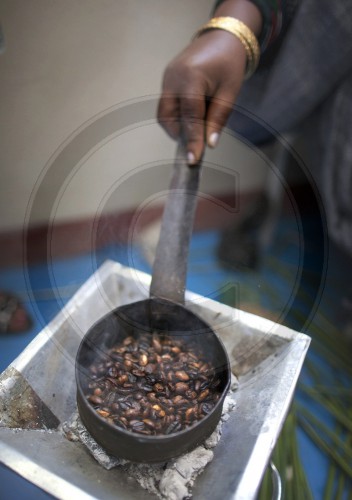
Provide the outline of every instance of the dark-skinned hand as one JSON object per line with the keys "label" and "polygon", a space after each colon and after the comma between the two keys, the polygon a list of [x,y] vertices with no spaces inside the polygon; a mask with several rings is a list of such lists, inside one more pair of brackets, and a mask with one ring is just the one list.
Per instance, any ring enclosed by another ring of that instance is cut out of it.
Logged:
{"label": "dark-skinned hand", "polygon": [[[185,142],[189,165],[195,165],[201,158],[206,144],[211,147],[215,147],[222,129],[225,125],[244,80],[247,59],[245,49],[237,37],[226,31],[215,29],[204,32],[196,38],[174,59],[170,62],[165,71],[163,80],[162,93],[158,108],[158,121],[173,139],[179,139],[181,133]],[[261,27],[261,17],[257,8],[247,0],[226,0],[217,10],[213,16],[233,16],[244,22],[257,34]]]}

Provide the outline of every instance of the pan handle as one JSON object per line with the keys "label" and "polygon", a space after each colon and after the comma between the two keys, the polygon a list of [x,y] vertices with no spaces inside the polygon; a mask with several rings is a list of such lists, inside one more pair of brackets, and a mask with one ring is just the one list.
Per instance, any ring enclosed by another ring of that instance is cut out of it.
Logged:
{"label": "pan handle", "polygon": [[279,473],[276,467],[272,461],[270,463],[273,491],[272,500],[281,500],[282,494],[282,489],[281,478]]}
{"label": "pan handle", "polygon": [[195,211],[197,203],[197,196],[200,174],[200,163],[190,167],[187,162],[185,143],[180,139],[177,149],[172,178],[162,218],[161,230],[154,261],[150,291],[150,296],[167,299],[180,304],[184,303],[187,269],[187,263]]}

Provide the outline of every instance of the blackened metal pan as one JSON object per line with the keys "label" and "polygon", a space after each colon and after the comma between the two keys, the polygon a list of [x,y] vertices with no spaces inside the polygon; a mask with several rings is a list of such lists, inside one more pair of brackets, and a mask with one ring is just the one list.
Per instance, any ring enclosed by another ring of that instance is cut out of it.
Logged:
{"label": "blackened metal pan", "polygon": [[[200,165],[191,168],[187,164],[184,145],[180,143],[177,150],[174,172],[164,210],[160,236],[153,268],[149,299],[122,306],[112,311],[92,327],[85,335],[78,350],[76,361],[77,400],[78,410],[82,421],[95,440],[109,453],[115,456],[137,462],[164,462],[191,450],[204,441],[214,430],[220,419],[224,400],[230,385],[231,374],[229,360],[223,344],[208,324],[184,306],[185,285],[187,270],[187,260],[197,199],[200,171]],[[88,401],[86,396],[91,378],[89,368],[93,361],[103,357],[108,350],[128,336],[136,336],[141,331],[151,335],[155,332],[165,332],[186,342],[198,342],[220,379],[220,397],[211,412],[188,428],[169,435],[145,436],[118,427],[110,423],[96,412]]]}

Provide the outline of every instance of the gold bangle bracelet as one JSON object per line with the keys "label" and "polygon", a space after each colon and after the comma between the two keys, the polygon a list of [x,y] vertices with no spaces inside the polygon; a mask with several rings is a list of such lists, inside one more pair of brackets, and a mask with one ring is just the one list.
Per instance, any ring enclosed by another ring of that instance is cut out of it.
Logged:
{"label": "gold bangle bracelet", "polygon": [[194,37],[195,38],[205,31],[212,29],[221,29],[230,32],[238,38],[244,47],[247,55],[247,64],[245,78],[248,79],[255,71],[258,65],[260,56],[260,47],[257,38],[249,27],[241,21],[232,17],[216,17],[211,19],[197,31]]}

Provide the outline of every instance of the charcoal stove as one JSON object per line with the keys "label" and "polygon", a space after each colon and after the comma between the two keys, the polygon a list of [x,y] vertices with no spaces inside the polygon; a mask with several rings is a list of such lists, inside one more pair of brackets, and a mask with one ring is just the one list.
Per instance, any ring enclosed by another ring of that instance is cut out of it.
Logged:
{"label": "charcoal stove", "polygon": [[[23,352],[0,376],[0,460],[23,477],[60,499],[148,499],[157,498],[144,490],[119,467],[107,471],[95,461],[81,442],[67,440],[60,424],[69,420],[76,411],[75,358],[79,344],[85,333],[96,321],[113,308],[148,297],[151,276],[107,260],[77,292],[54,320],[46,326]],[[186,306],[206,321],[220,337],[229,355],[232,370],[238,378],[239,386],[234,395],[236,406],[223,426],[221,438],[214,450],[214,457],[195,481],[192,492],[193,499],[255,499],[264,473],[287,413],[310,341],[309,337],[260,317],[237,310],[196,294],[186,292]]]}

